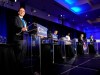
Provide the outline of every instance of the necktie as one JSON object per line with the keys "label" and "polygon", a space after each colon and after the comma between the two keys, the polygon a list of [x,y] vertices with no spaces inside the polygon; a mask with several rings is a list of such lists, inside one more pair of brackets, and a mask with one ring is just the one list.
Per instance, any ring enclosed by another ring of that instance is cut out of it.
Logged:
{"label": "necktie", "polygon": [[22,27],[26,27],[26,24],[24,19],[22,17],[21,21],[22,20],[24,26]]}

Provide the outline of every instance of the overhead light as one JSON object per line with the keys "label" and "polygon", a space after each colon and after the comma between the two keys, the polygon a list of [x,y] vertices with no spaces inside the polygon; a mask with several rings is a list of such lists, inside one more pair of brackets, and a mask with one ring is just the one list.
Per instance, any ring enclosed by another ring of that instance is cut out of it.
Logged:
{"label": "overhead light", "polygon": [[61,14],[61,15],[59,16],[64,18],[66,16]]}
{"label": "overhead light", "polygon": [[48,18],[49,17],[52,15],[48,14]]}
{"label": "overhead light", "polygon": [[17,0],[9,0],[12,2],[17,2]]}
{"label": "overhead light", "polygon": [[38,11],[34,10],[33,10],[34,13]]}
{"label": "overhead light", "polygon": [[86,18],[88,16],[86,13]]}
{"label": "overhead light", "polygon": [[63,17],[63,15],[59,15],[62,17]]}
{"label": "overhead light", "polygon": [[36,13],[38,11],[32,8],[30,11],[33,13]]}
{"label": "overhead light", "polygon": [[65,2],[67,2],[69,4],[73,4],[78,0],[65,0]]}
{"label": "overhead light", "polygon": [[81,11],[81,8],[79,7],[72,7],[71,9],[75,12],[77,13]]}

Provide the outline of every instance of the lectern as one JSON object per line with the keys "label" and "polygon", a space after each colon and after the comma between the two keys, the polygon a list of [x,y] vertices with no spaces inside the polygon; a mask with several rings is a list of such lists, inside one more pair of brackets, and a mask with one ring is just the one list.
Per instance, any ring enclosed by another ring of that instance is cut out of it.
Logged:
{"label": "lectern", "polygon": [[44,52],[45,51],[41,51],[41,42],[42,38],[46,38],[47,36],[47,30],[49,30],[45,27],[37,23],[34,24],[35,27],[30,30],[29,32],[31,36],[31,64],[32,66],[32,60],[33,52],[32,52],[34,49],[39,50],[36,52],[39,52],[40,64],[40,75],[41,75],[41,67],[42,55],[44,54],[40,54]]}

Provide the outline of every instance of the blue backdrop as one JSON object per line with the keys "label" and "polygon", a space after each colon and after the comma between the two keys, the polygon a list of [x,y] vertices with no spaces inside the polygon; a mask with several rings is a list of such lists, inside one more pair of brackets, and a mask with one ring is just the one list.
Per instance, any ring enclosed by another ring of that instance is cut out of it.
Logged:
{"label": "blue backdrop", "polygon": [[5,8],[1,7],[3,8],[0,7],[0,35],[4,37],[7,37],[7,27],[6,16],[6,12]]}

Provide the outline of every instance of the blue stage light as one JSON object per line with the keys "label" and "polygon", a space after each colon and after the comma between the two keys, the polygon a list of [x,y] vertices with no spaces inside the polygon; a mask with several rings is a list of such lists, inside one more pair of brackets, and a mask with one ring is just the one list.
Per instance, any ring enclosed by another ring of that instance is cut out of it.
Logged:
{"label": "blue stage light", "polygon": [[72,7],[71,9],[75,12],[77,13],[81,11],[81,8],[79,7]]}
{"label": "blue stage light", "polygon": [[75,0],[65,0],[65,2],[67,2],[69,4],[73,4],[77,1]]}
{"label": "blue stage light", "polygon": [[69,4],[73,4],[74,2],[74,0],[65,0],[65,2],[67,2]]}

